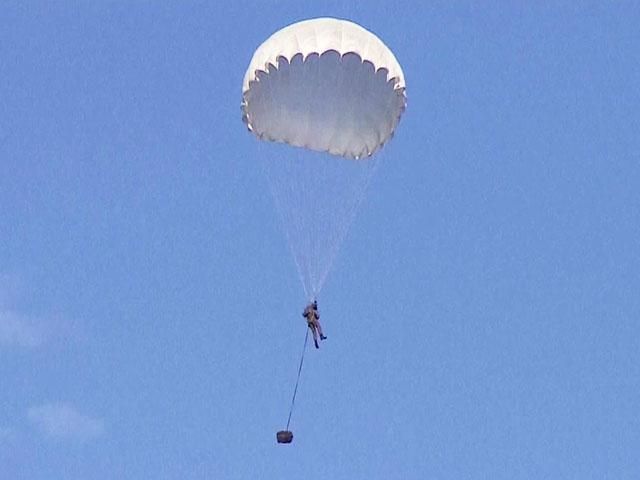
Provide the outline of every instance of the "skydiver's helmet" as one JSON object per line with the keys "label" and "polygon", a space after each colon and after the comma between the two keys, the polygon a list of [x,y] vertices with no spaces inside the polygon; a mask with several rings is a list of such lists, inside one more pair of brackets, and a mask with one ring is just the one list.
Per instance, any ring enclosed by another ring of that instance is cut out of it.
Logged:
{"label": "skydiver's helmet", "polygon": [[317,310],[318,309],[317,305],[317,301],[315,299],[312,304],[314,310]]}

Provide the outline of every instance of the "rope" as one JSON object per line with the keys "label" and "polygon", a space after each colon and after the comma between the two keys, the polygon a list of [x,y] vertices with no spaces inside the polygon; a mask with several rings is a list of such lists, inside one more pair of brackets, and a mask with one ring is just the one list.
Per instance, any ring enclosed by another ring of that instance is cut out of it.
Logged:
{"label": "rope", "polygon": [[284,430],[288,431],[291,418],[294,407],[297,392],[301,375],[307,343],[308,343],[309,330],[307,327],[305,337],[304,344],[301,356],[294,390],[287,422],[286,429]]}

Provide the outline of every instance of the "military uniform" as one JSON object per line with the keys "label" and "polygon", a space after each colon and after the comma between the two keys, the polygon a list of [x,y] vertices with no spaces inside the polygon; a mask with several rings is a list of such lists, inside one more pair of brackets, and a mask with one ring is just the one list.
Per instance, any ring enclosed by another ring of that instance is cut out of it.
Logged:
{"label": "military uniform", "polygon": [[302,315],[306,318],[308,326],[312,332],[315,346],[317,348],[319,348],[318,339],[318,334],[321,340],[328,338],[323,335],[322,328],[319,321],[319,314],[317,308],[317,304],[315,301],[306,306]]}

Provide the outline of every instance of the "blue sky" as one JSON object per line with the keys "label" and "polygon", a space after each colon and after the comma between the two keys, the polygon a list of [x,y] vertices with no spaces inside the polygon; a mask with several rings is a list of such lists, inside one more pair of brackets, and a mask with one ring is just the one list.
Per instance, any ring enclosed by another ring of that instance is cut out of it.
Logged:
{"label": "blue sky", "polygon": [[[411,479],[636,479],[640,477],[640,245],[640,9],[632,2],[492,2],[366,2],[105,2],[4,2],[0,25],[0,469],[11,479],[252,479],[256,478]],[[306,300],[256,157],[260,150],[240,119],[241,81],[254,49],[274,31],[294,21],[324,15],[350,18],[377,33],[395,53],[407,77],[408,108],[319,298],[328,339],[320,351],[308,351],[293,422],[294,444],[277,446],[274,433],[285,424],[305,326],[300,314]]]}

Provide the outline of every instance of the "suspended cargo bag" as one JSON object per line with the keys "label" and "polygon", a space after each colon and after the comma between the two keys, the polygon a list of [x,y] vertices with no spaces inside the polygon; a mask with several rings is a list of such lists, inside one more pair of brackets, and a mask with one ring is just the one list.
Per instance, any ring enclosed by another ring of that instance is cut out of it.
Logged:
{"label": "suspended cargo bag", "polygon": [[290,431],[278,431],[277,434],[277,442],[279,443],[288,444],[292,442],[293,438],[293,433]]}

